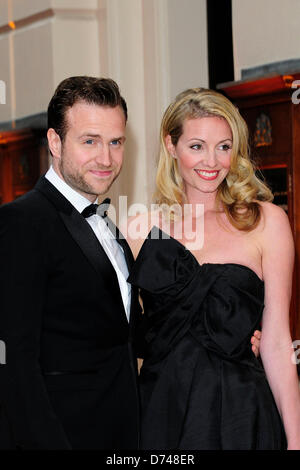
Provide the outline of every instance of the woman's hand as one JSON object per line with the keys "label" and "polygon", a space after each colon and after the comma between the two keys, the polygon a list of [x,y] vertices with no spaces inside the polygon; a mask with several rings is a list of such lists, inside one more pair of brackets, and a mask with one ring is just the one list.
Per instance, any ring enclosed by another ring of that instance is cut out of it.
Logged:
{"label": "woman's hand", "polygon": [[260,353],[260,347],[261,331],[257,330],[255,330],[252,337],[251,338],[252,350],[256,357],[258,357]]}

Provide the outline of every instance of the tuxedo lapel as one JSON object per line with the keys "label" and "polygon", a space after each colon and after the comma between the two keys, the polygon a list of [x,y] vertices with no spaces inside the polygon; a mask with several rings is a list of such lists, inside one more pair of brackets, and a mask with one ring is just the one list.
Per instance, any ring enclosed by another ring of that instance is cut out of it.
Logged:
{"label": "tuxedo lapel", "polygon": [[[130,337],[136,322],[137,321],[141,311],[141,307],[139,301],[139,289],[135,286],[131,286],[131,299],[130,318],[129,322],[130,330]],[[117,232],[117,239],[124,251],[125,256],[128,267],[128,271],[130,272],[134,263],[134,258],[131,250],[126,240],[122,234],[116,226]]]}
{"label": "tuxedo lapel", "polygon": [[[124,236],[117,227],[107,215],[105,221],[108,227],[122,248],[123,249],[128,268],[129,274],[134,263],[134,258],[131,250]],[[139,301],[139,293],[138,288],[132,285],[131,288],[131,301],[130,318],[129,323],[131,333],[135,325],[136,321],[138,321],[142,310]]]}
{"label": "tuxedo lapel", "polygon": [[[86,221],[78,212],[74,207],[70,215],[60,211],[59,214],[70,234],[79,246],[84,254],[96,271],[98,275],[103,278],[107,277],[108,272],[110,276],[116,278],[116,277],[114,269],[102,246],[98,240],[89,224]],[[116,287],[119,288],[118,283],[116,279]]]}
{"label": "tuxedo lapel", "polygon": [[124,319],[126,317],[117,276],[113,267],[101,244],[89,224],[67,199],[43,176],[38,182],[35,189],[43,193],[55,206],[65,226],[72,237],[95,270],[102,284],[108,283],[106,287],[108,291],[112,291],[120,297],[120,307],[124,312]]}

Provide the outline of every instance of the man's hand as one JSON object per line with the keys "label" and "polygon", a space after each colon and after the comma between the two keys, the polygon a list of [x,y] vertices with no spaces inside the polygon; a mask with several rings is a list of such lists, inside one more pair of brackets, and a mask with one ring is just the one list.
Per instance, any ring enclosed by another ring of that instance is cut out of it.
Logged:
{"label": "man's hand", "polygon": [[261,335],[261,331],[257,330],[256,329],[251,338],[252,350],[256,357],[260,356],[259,355],[259,352]]}

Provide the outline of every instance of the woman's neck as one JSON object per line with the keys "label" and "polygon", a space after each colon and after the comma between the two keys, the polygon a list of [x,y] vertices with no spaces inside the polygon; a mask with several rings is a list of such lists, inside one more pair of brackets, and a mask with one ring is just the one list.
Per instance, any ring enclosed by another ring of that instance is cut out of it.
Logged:
{"label": "woman's neck", "polygon": [[203,192],[197,191],[197,193],[187,194],[187,198],[188,204],[192,205],[192,211],[193,217],[197,217],[197,214],[199,214],[199,211],[203,213],[210,211],[215,211],[216,209],[216,201],[217,191],[209,193],[209,192],[205,193]]}

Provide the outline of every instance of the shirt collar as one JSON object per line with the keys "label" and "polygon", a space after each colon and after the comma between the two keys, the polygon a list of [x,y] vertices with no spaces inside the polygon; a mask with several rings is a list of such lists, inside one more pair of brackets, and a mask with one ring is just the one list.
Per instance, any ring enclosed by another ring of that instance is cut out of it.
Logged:
{"label": "shirt collar", "polygon": [[91,204],[91,201],[86,198],[79,193],[66,183],[55,171],[52,164],[49,169],[45,175],[45,178],[48,179],[63,196],[77,209],[77,211],[81,213],[87,206]]}

